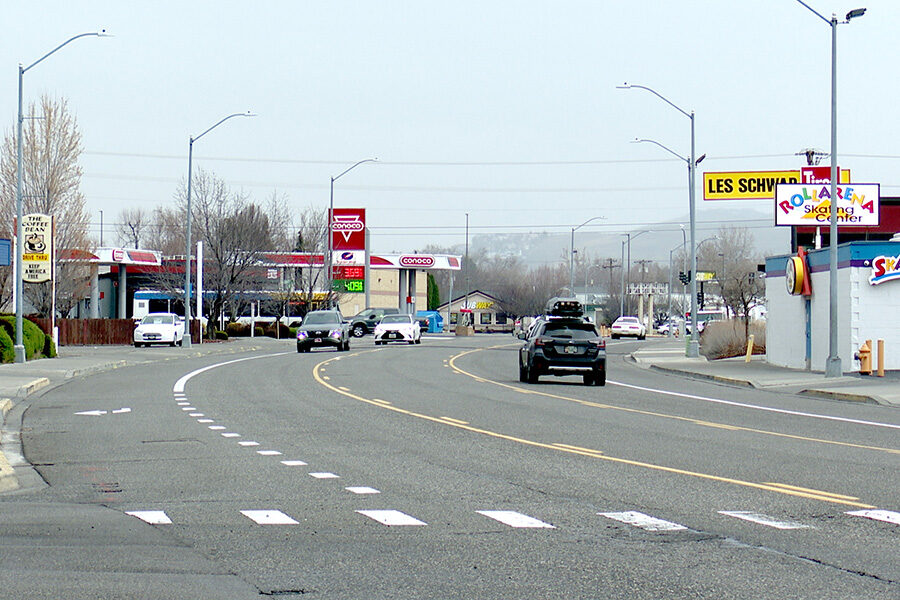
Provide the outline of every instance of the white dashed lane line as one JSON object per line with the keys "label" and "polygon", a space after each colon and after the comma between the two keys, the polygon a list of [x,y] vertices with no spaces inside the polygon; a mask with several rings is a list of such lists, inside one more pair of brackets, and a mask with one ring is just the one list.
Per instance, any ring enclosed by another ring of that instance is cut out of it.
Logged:
{"label": "white dashed lane line", "polygon": [[900,525],[900,512],[896,512],[884,510],[860,510],[845,513],[852,516],[862,517],[874,520]]}
{"label": "white dashed lane line", "polygon": [[381,492],[378,490],[370,487],[360,486],[354,486],[352,487],[346,487],[345,489],[355,494],[361,495],[372,494],[378,494]]}
{"label": "white dashed lane line", "polygon": [[275,450],[259,450],[256,452],[260,455],[265,456],[278,456],[282,455],[282,452]]}
{"label": "white dashed lane line", "polygon": [[309,473],[310,476],[319,479],[330,479],[339,478],[339,476],[333,473],[327,472],[316,472],[314,473]]}
{"label": "white dashed lane line", "polygon": [[280,461],[283,465],[292,467],[295,466],[306,466],[307,464],[306,462],[299,460],[283,460],[281,461]]}
{"label": "white dashed lane line", "polygon": [[144,511],[130,511],[125,513],[129,515],[133,516],[145,522],[153,525],[168,524],[172,524],[171,520],[164,511],[154,510],[148,510]]}

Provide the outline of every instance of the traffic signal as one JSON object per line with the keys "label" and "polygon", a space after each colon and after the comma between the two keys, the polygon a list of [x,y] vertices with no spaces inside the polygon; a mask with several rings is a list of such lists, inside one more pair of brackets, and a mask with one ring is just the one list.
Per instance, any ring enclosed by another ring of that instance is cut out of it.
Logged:
{"label": "traffic signal", "polygon": [[702,309],[704,305],[704,294],[701,290],[701,292],[697,292],[697,302],[700,309]]}
{"label": "traffic signal", "polygon": [[691,270],[686,273],[684,271],[680,271],[679,274],[679,280],[685,285],[691,281]]}

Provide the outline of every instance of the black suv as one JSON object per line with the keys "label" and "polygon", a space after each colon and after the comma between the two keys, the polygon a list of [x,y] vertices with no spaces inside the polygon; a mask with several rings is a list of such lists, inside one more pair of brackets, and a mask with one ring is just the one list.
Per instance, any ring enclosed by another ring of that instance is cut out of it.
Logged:
{"label": "black suv", "polygon": [[563,375],[582,374],[584,384],[604,386],[606,382],[606,355],[605,342],[598,333],[594,324],[584,319],[580,303],[573,299],[554,298],[548,304],[547,315],[537,320],[527,333],[520,335],[525,341],[519,352],[519,381],[537,384],[540,375]]}

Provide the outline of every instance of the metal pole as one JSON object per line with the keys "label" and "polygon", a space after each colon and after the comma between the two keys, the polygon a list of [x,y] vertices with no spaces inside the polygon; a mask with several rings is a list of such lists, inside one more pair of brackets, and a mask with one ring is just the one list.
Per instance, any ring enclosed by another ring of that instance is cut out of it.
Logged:
{"label": "metal pole", "polygon": [[622,241],[621,260],[622,271],[621,274],[621,282],[620,289],[621,287],[620,300],[620,311],[619,316],[624,316],[624,307],[625,285],[625,240]]}
{"label": "metal pole", "polygon": [[672,278],[673,262],[673,254],[675,249],[671,250],[670,251],[669,270],[668,293],[668,305],[667,310],[669,327],[668,325],[667,337],[671,338],[673,334],[672,327],[672,292],[673,282]]}
{"label": "metal pole", "polygon": [[327,268],[327,281],[326,296],[327,300],[326,307],[331,309],[333,280],[333,233],[332,229],[333,223],[333,207],[334,185],[335,177],[330,177],[330,196],[329,209],[327,217],[327,227],[328,255],[326,260]]}
{"label": "metal pole", "polygon": [[189,137],[189,161],[187,187],[186,241],[185,260],[185,282],[184,311],[185,331],[183,336],[182,345],[183,348],[191,348],[191,308],[190,304],[191,300],[191,242],[192,212],[191,201],[192,179],[192,152],[194,137]]}
{"label": "metal pole", "polygon": [[695,145],[695,118],[693,110],[690,114],[691,130],[691,151],[689,168],[690,172],[689,209],[690,217],[691,275],[691,337],[687,349],[686,357],[699,357],[699,343],[697,325],[697,279],[696,275],[697,267],[696,229],[695,206],[695,176],[696,168]]}
{"label": "metal pole", "polygon": [[830,248],[829,285],[829,354],[826,364],[825,377],[838,377],[842,375],[842,367],[838,349],[838,306],[837,289],[838,285],[837,268],[838,259],[837,206],[836,188],[837,184],[837,97],[836,61],[837,41],[836,35],[838,22],[837,17],[833,16],[830,23],[832,30],[831,106],[831,159],[830,208],[829,240]]}
{"label": "metal pole", "polygon": [[[468,310],[469,292],[469,258],[468,254],[469,240],[469,214],[466,212],[466,228],[465,251],[465,299],[463,308]],[[461,311],[460,314],[466,316],[466,325],[469,325],[468,318],[469,313],[465,313]]]}
{"label": "metal pole", "polygon": [[14,351],[16,363],[25,363],[25,351],[22,332],[23,318],[23,286],[22,267],[23,213],[22,198],[23,176],[22,170],[23,160],[23,109],[22,105],[23,93],[23,79],[24,69],[20,63],[18,71],[18,106],[17,129],[17,164],[16,225],[16,248],[15,265],[16,269],[15,286],[15,332]]}
{"label": "metal pole", "polygon": [[575,228],[571,228],[570,255],[570,290],[574,298],[575,293],[574,288],[574,257],[575,253],[574,244],[574,236]]}

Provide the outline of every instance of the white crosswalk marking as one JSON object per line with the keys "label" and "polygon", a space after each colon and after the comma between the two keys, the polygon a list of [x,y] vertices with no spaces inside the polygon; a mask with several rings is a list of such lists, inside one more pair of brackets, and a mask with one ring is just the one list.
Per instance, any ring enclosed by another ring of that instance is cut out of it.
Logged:
{"label": "white crosswalk marking", "polygon": [[299,524],[298,522],[279,510],[242,510],[240,513],[249,518],[258,524],[263,525],[290,525]]}
{"label": "white crosswalk marking", "polygon": [[241,441],[237,443],[241,446],[248,447],[258,446],[261,445],[257,442],[253,441]]}
{"label": "white crosswalk marking", "polygon": [[274,450],[258,450],[257,453],[263,456],[277,456],[282,455],[282,452]]}
{"label": "white crosswalk marking", "polygon": [[529,516],[513,511],[506,511],[501,510],[497,511],[475,511],[480,514],[515,528],[546,528],[555,529],[554,526]]}
{"label": "white crosswalk marking", "polygon": [[387,526],[425,526],[426,523],[399,511],[395,510],[358,510],[356,512],[372,519]]}
{"label": "white crosswalk marking", "polygon": [[361,486],[357,487],[346,487],[345,489],[353,493],[362,495],[367,494],[379,494],[380,492],[379,490],[369,487]]}
{"label": "white crosswalk marking", "polygon": [[885,522],[900,525],[900,513],[886,510],[860,510],[845,513],[852,516],[857,516]]}
{"label": "white crosswalk marking", "polygon": [[172,524],[172,522],[164,511],[152,510],[147,510],[145,511],[128,511],[126,514],[133,516],[147,523],[156,525],[159,524]]}
{"label": "white crosswalk marking", "polygon": [[306,466],[307,464],[306,462],[299,460],[283,460],[280,462],[286,466]]}
{"label": "white crosswalk marking", "polygon": [[623,512],[597,513],[599,515],[637,527],[649,531],[670,531],[687,530],[685,526],[653,517],[636,511],[627,511]]}
{"label": "white crosswalk marking", "polygon": [[309,473],[309,475],[315,478],[320,479],[328,479],[339,478],[339,476],[335,474],[328,472],[318,472],[314,473]]}
{"label": "white crosswalk marking", "polygon": [[796,522],[780,520],[774,517],[755,512],[745,511],[718,511],[720,514],[733,517],[747,521],[783,530],[811,528],[811,526]]}

